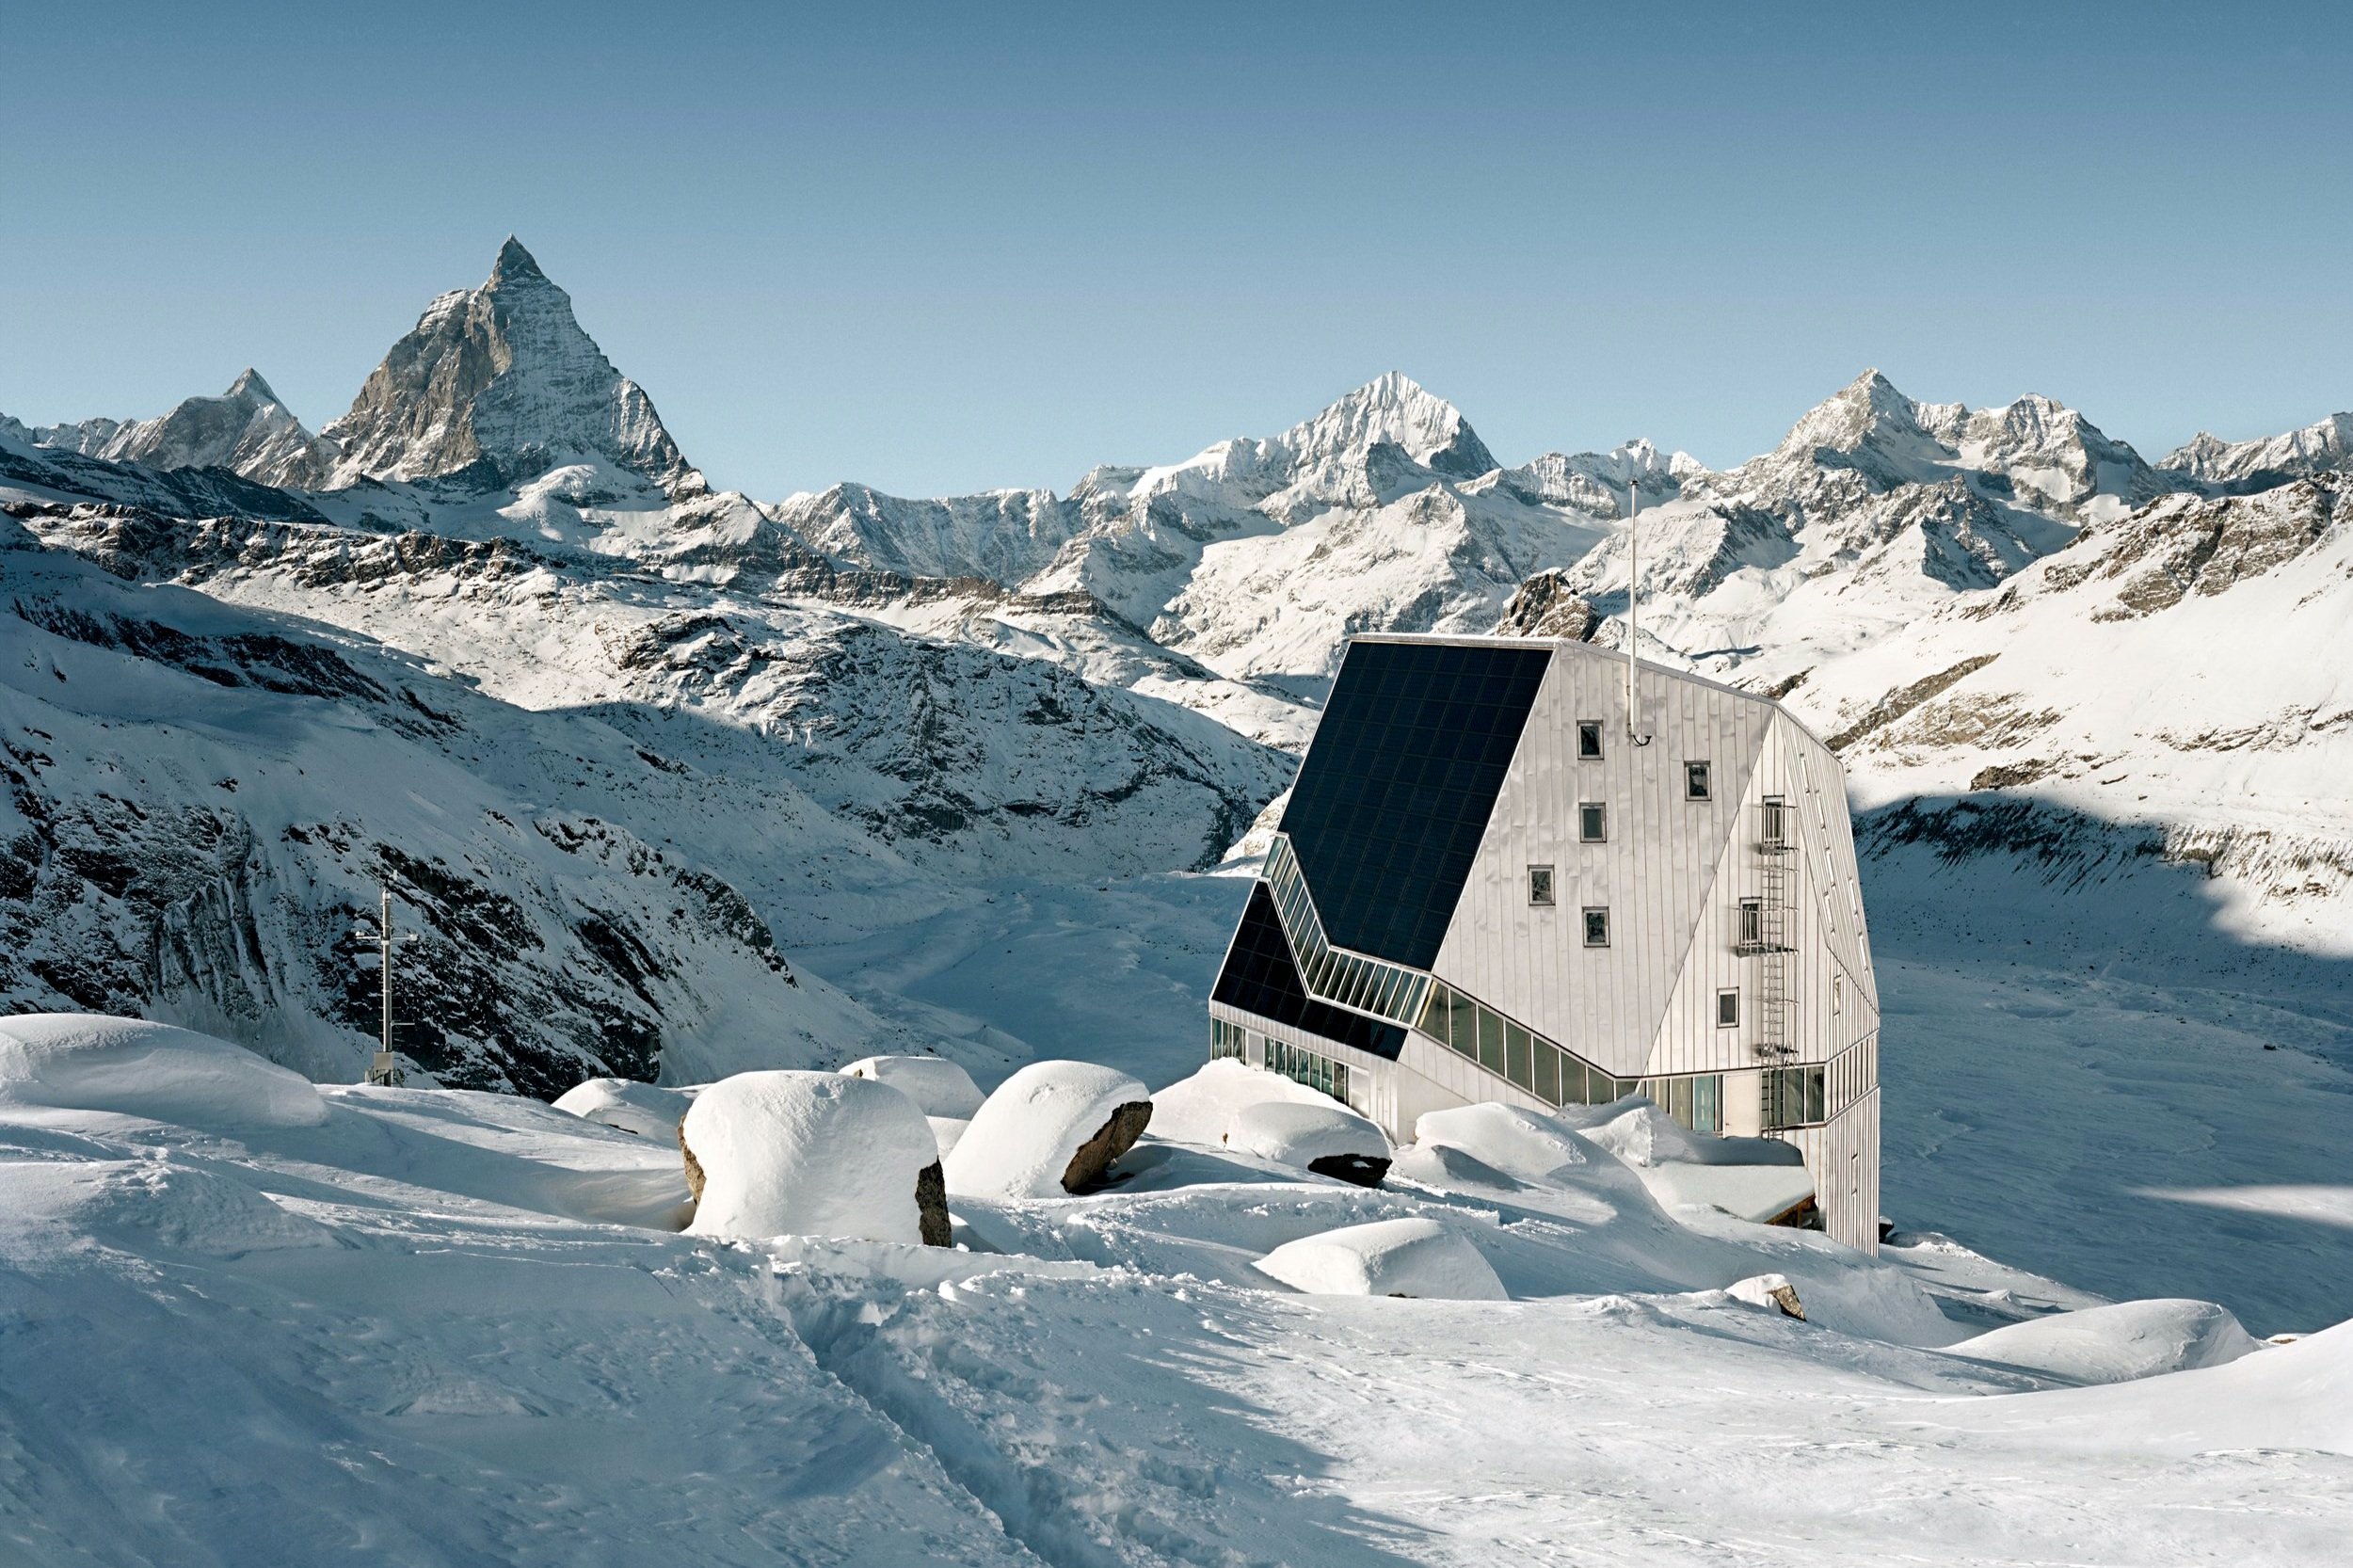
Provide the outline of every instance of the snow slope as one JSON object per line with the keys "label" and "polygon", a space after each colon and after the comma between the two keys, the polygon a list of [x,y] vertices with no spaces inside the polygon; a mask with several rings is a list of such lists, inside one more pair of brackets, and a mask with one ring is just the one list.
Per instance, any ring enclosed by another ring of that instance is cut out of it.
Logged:
{"label": "snow slope", "polygon": [[[727,1243],[676,1232],[684,1188],[675,1150],[512,1097],[443,1091],[328,1089],[325,1123],[227,1135],[81,1112],[0,1109],[0,1548],[29,1563],[322,1561],[1037,1563],[1584,1561],[1878,1563],[1924,1549],[1964,1563],[2329,1561],[2349,1524],[2343,1329],[2219,1367],[2090,1390],[1941,1351],[1966,1331],[1929,1311],[1901,1263],[1866,1261],[1796,1232],[1687,1229],[1657,1211],[1615,1161],[1504,1196],[1468,1181],[1375,1192],[1147,1137],[1138,1179],[1102,1196],[958,1205],[998,1253],[801,1239]],[[1252,1264],[1301,1238],[1362,1224],[1445,1226],[1512,1292],[1508,1303],[1294,1295]],[[1806,1323],[1734,1300],[1725,1287],[1761,1272],[1787,1273],[1810,1306]]]}

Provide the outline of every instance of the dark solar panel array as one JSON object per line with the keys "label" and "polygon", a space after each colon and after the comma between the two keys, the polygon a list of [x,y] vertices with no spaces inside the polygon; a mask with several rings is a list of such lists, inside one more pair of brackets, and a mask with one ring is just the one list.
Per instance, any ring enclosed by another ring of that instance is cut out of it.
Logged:
{"label": "dark solar panel array", "polygon": [[1311,999],[1299,977],[1269,891],[1263,883],[1255,884],[1239,930],[1212,993],[1215,1000],[1392,1061],[1401,1052],[1406,1032],[1399,1025],[1383,1022]]}
{"label": "dark solar panel array", "polygon": [[1425,970],[1433,963],[1551,655],[1547,648],[1360,641],[1351,646],[1282,820],[1331,942]]}

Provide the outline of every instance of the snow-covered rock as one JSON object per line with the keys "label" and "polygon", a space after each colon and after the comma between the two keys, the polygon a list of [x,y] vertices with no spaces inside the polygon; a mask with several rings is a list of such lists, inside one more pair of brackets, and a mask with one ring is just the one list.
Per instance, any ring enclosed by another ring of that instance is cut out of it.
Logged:
{"label": "snow-covered rock", "polygon": [[1394,1152],[1380,1127],[1347,1107],[1327,1101],[1321,1105],[1264,1100],[1241,1107],[1233,1116],[1225,1142],[1234,1150],[1363,1186],[1378,1186],[1391,1164]]}
{"label": "snow-covered rock", "polygon": [[620,1078],[600,1077],[584,1080],[552,1101],[555,1108],[616,1129],[667,1143],[675,1140],[693,1097],[680,1091]]}
{"label": "snow-covered rock", "polygon": [[946,1160],[946,1178],[951,1193],[988,1198],[1056,1197],[1091,1188],[1143,1132],[1152,1114],[1152,1102],[1143,1083],[1113,1068],[1071,1060],[1032,1063],[1011,1075],[980,1107]]}
{"label": "snow-covered rock", "polygon": [[910,1097],[928,1117],[969,1121],[985,1098],[969,1074],[960,1064],[935,1056],[899,1055],[870,1057],[847,1064],[839,1070],[848,1076],[871,1079],[887,1084]]}
{"label": "snow-covered rock", "polygon": [[1690,1205],[1720,1208],[1739,1218],[1763,1223],[1801,1217],[1816,1193],[1800,1148],[1782,1140],[1696,1135],[1647,1100],[1568,1114],[1592,1118],[1582,1134],[1631,1166],[1664,1206]]}
{"label": "snow-covered rock", "polygon": [[1946,1347],[1950,1353],[2015,1366],[2089,1384],[2118,1383],[2230,1363],[2263,1348],[2228,1309],[2215,1303],[2183,1299],[2157,1299],[2079,1309],[2005,1326]]}
{"label": "snow-covered rock", "polygon": [[327,1119],[327,1107],[310,1081],[242,1047],[195,1031],[138,1019],[79,1014],[40,1014],[0,1017],[0,1104],[110,1112],[209,1130],[315,1126]]}
{"label": "snow-covered rock", "polygon": [[1785,1316],[1805,1321],[1806,1314],[1797,1290],[1785,1274],[1769,1273],[1742,1279],[1726,1288],[1726,1294],[1748,1304],[1779,1312]]}
{"label": "snow-covered rock", "polygon": [[1469,1155],[1486,1168],[1520,1181],[1542,1183],[1573,1177],[1594,1155],[1590,1146],[1561,1118],[1523,1108],[1490,1102],[1423,1113],[1417,1121],[1415,1132],[1417,1148],[1449,1147]]}
{"label": "snow-covered rock", "polygon": [[1256,1262],[1257,1270],[1304,1293],[1316,1294],[1421,1298],[1443,1300],[1498,1301],[1510,1299],[1492,1266],[1462,1234],[1436,1219],[1416,1216],[1342,1227],[1290,1240]]}
{"label": "snow-covered rock", "polygon": [[970,1125],[969,1118],[927,1116],[926,1120],[932,1130],[940,1158],[944,1162]]}
{"label": "snow-covered rock", "polygon": [[253,1253],[334,1245],[328,1227],[283,1206],[218,1164],[197,1165],[166,1152],[147,1159],[114,1160],[67,1160],[21,1162],[9,1173],[8,1202],[13,1225],[32,1234],[18,1243],[9,1261],[23,1267],[26,1251],[87,1246],[90,1238],[136,1249],[147,1246],[229,1259]]}
{"label": "snow-covered rock", "polygon": [[1310,1107],[1332,1105],[1330,1097],[1282,1076],[1228,1057],[1209,1061],[1193,1073],[1154,1093],[1151,1129],[1154,1138],[1214,1146],[1225,1144],[1236,1115],[1245,1108],[1268,1102]]}
{"label": "snow-covered rock", "polygon": [[938,1150],[920,1109],[903,1093],[872,1080],[806,1070],[744,1073],[711,1085],[696,1095],[679,1130],[692,1182],[699,1186],[690,1232],[703,1236],[760,1239],[779,1235],[828,1236],[905,1243],[948,1244],[944,1201],[927,1202],[922,1187],[937,1182]]}

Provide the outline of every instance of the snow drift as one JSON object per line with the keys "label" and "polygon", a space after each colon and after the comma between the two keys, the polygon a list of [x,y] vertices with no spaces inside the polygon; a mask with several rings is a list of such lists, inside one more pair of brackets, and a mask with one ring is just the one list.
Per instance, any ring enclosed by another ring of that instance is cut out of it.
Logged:
{"label": "snow drift", "polygon": [[1226,1142],[1234,1149],[1317,1174],[1369,1186],[1378,1185],[1391,1164],[1392,1149],[1377,1124],[1337,1103],[1315,1105],[1263,1101],[1241,1109],[1235,1116]]}
{"label": "snow drift", "polygon": [[327,1108],[311,1082],[243,1048],[193,1031],[150,1021],[96,1015],[40,1014],[0,1018],[0,1104],[113,1112],[210,1130],[312,1126],[327,1119]]}
{"label": "snow drift", "polygon": [[667,1143],[675,1140],[693,1097],[679,1091],[620,1078],[601,1077],[586,1080],[552,1101],[555,1108],[614,1128]]}
{"label": "snow drift", "polygon": [[[696,1097],[679,1130],[692,1181],[700,1184],[691,1233],[707,1236],[760,1239],[788,1233],[907,1243],[947,1244],[944,1195],[936,1190],[938,1158],[931,1128],[913,1101],[886,1084],[833,1073],[779,1070],[738,1075],[707,1088]],[[928,1205],[920,1187],[934,1187]]]}
{"label": "snow drift", "polygon": [[867,1078],[887,1084],[910,1097],[927,1116],[968,1121],[978,1111],[984,1097],[966,1068],[953,1062],[932,1056],[893,1055],[870,1057],[849,1064],[839,1069],[846,1076]]}
{"label": "snow drift", "polygon": [[1155,1138],[1215,1146],[1226,1144],[1235,1115],[1247,1107],[1266,1103],[1321,1106],[1334,1104],[1330,1097],[1286,1078],[1229,1058],[1208,1061],[1196,1071],[1154,1094],[1151,1130]]}
{"label": "snow drift", "polygon": [[2121,1383],[2179,1371],[2225,1365],[2262,1348],[2228,1309],[2215,1303],[2184,1299],[2159,1299],[2087,1308],[2003,1327],[1947,1347],[1951,1353],[2041,1371],[2088,1384]]}
{"label": "snow drift", "polygon": [[1343,1227],[1303,1238],[1276,1249],[1256,1263],[1257,1270],[1304,1293],[1489,1301],[1510,1299],[1493,1268],[1462,1235],[1437,1220],[1417,1216]]}

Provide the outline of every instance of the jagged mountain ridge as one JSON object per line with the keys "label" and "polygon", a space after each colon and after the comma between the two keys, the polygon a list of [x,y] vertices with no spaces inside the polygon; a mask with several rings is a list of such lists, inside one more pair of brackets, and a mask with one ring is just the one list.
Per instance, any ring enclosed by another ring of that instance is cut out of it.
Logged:
{"label": "jagged mountain ridge", "polygon": [[616,370],[576,321],[568,296],[550,280],[528,251],[510,235],[484,284],[439,296],[367,379],[349,410],[321,432],[341,450],[330,488],[366,478],[410,480],[461,476],[484,489],[512,485],[570,463],[600,460],[677,495],[699,490],[702,482],[673,441],[641,388]]}

